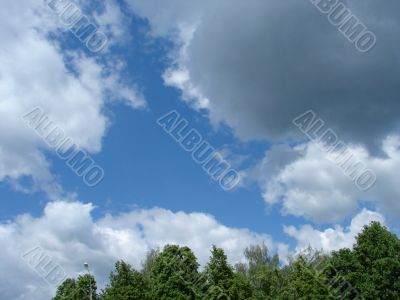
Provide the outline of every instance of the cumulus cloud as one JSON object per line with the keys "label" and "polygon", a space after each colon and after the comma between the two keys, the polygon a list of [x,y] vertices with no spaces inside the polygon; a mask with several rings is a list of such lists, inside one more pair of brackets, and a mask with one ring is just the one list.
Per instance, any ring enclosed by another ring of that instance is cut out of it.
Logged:
{"label": "cumulus cloud", "polygon": [[[46,148],[45,143],[38,138],[33,131],[24,124],[21,117],[37,106],[41,107],[52,120],[56,123],[82,148],[92,153],[100,152],[102,140],[109,122],[103,112],[104,105],[109,101],[122,101],[134,108],[139,108],[145,105],[144,99],[136,89],[128,86],[119,76],[124,67],[123,61],[113,60],[113,64],[104,63],[96,57],[89,57],[82,52],[71,53],[63,50],[57,39],[68,29],[63,27],[56,14],[48,8],[44,1],[17,0],[4,3],[0,12],[0,37],[3,45],[0,50],[0,137],[0,181],[6,180],[18,183],[19,177],[32,176],[36,188],[46,190],[51,197],[56,197],[61,189],[50,172],[44,152]],[[95,15],[105,24],[114,24],[112,28],[119,27],[112,22],[119,14],[110,7],[111,3],[104,11],[104,15],[99,13]]]}
{"label": "cumulus cloud", "polygon": [[90,263],[92,270],[99,281],[99,285],[103,285],[116,260],[123,259],[140,269],[141,262],[148,250],[162,247],[167,244],[176,244],[190,246],[194,251],[202,265],[206,263],[210,255],[209,251],[214,244],[225,249],[232,263],[238,262],[243,259],[242,250],[249,245],[265,243],[272,251],[287,253],[287,246],[283,244],[274,245],[272,240],[269,236],[254,233],[246,229],[231,228],[223,225],[210,215],[199,213],[172,212],[168,210],[156,208],[148,210],[136,210],[115,216],[107,215],[96,220],[91,215],[94,208],[92,204],[57,202],[51,202],[45,207],[43,215],[39,217],[33,217],[29,215],[21,215],[6,223],[0,224],[0,244],[3,245],[0,261],[0,267],[3,271],[0,277],[0,299],[40,299],[49,298],[55,289],[46,284],[21,256],[39,246],[51,258],[53,262],[60,265],[69,276],[75,276],[82,271],[82,265],[86,260]]}
{"label": "cumulus cloud", "polygon": [[296,252],[299,252],[309,247],[327,252],[338,250],[342,248],[352,248],[356,237],[362,230],[365,225],[369,225],[373,221],[381,222],[380,223],[385,226],[385,219],[381,214],[365,209],[364,209],[356,215],[351,221],[350,225],[348,227],[344,228],[338,225],[333,228],[329,228],[322,231],[314,228],[310,225],[304,225],[299,228],[292,226],[285,226],[284,231],[291,237],[297,240]]}
{"label": "cumulus cloud", "polygon": [[[184,51],[176,51],[176,58],[173,63],[177,73],[168,70],[166,83],[176,82],[176,87],[182,90],[184,97],[198,95],[202,99],[208,99],[209,116],[213,122],[227,122],[242,139],[264,138],[270,139],[281,139],[287,135],[294,134],[291,120],[308,109],[314,110],[348,141],[366,144],[371,151],[388,135],[398,128],[400,112],[398,99],[397,79],[400,75],[397,32],[400,27],[398,13],[400,4],[393,0],[387,1],[383,7],[373,0],[345,2],[356,16],[361,20],[378,36],[377,46],[368,53],[361,54],[308,0],[270,1],[226,1],[193,3],[185,1],[144,1],[129,0],[134,12],[149,19],[155,33],[169,37],[175,28],[175,38],[181,38],[180,45]],[[184,74],[185,81],[175,79]],[[192,34],[179,34],[189,30]]]}
{"label": "cumulus cloud", "polygon": [[382,151],[386,155],[382,157],[372,157],[365,148],[358,146],[349,146],[349,153],[353,153],[357,160],[362,162],[375,173],[377,178],[376,182],[369,190],[365,191],[358,189],[354,182],[344,173],[344,169],[335,164],[331,158],[332,154],[325,152],[315,143],[302,144],[294,147],[284,146],[284,151],[279,147],[272,148],[258,167],[255,176],[261,180],[260,184],[263,189],[263,197],[269,205],[281,204],[284,213],[307,218],[319,222],[339,222],[353,214],[360,204],[368,202],[373,204],[383,213],[395,221],[400,215],[400,205],[398,199],[400,192],[399,186],[396,180],[397,172],[400,167],[400,136],[389,136],[382,145]]}

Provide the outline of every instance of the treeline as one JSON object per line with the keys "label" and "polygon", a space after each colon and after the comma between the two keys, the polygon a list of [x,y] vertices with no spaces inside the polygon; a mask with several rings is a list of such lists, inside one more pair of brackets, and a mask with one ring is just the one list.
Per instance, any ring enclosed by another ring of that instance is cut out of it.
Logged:
{"label": "treeline", "polygon": [[59,286],[54,300],[77,300],[90,299],[91,291],[93,300],[234,300],[265,300],[269,299],[288,300],[362,299],[371,300],[382,299],[393,300],[400,299],[400,239],[378,223],[373,222],[358,235],[353,249],[344,249],[325,255],[317,251],[310,249],[293,258],[289,258],[289,263],[285,265],[280,264],[278,256],[271,256],[265,245],[248,247],[244,253],[247,262],[231,266],[228,262],[227,257],[222,249],[213,246],[210,260],[201,272],[196,257],[188,247],[181,247],[174,245],[168,245],[161,251],[154,250],[148,253],[139,272],[123,261],[117,262],[109,277],[110,281],[103,291],[98,292],[95,279],[90,275],[85,275],[75,279],[68,279]]}

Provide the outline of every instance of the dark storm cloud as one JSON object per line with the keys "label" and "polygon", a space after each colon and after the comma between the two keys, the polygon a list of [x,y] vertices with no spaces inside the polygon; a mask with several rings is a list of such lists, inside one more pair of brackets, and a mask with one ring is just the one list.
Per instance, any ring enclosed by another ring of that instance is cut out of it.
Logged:
{"label": "dark storm cloud", "polygon": [[224,121],[233,127],[241,138],[249,139],[254,138],[278,139],[294,132],[292,119],[307,110],[312,109],[328,123],[344,140],[367,145],[372,150],[385,136],[398,128],[400,112],[400,48],[400,2],[392,0],[383,2],[359,0],[346,3],[351,10],[377,37],[377,45],[369,53],[360,53],[328,20],[309,0],[270,0],[266,1],[222,1],[209,13],[203,15],[202,21],[189,44],[186,63],[192,81],[210,101],[210,115],[213,120]]}

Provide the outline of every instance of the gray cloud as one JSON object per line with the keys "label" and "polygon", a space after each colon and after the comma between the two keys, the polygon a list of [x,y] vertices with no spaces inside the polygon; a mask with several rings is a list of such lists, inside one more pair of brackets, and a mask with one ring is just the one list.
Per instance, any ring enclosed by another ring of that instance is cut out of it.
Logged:
{"label": "gray cloud", "polygon": [[[154,34],[169,37],[176,29],[180,33],[173,38],[180,40],[182,46],[175,53],[175,59],[164,76],[167,85],[175,86],[182,91],[182,98],[196,108],[207,108],[212,124],[224,122],[234,129],[235,134],[244,140],[259,139],[286,142],[287,138],[306,139],[291,122],[294,118],[311,109],[344,141],[355,149],[369,150],[370,154],[363,152],[363,156],[374,168],[378,175],[378,184],[367,194],[359,194],[345,176],[325,162],[322,153],[310,151],[308,146],[302,153],[275,147],[260,164],[247,174],[249,179],[254,178],[259,181],[266,201],[273,205],[283,198],[283,212],[320,221],[336,222],[353,213],[360,203],[370,200],[383,211],[398,217],[399,210],[396,203],[398,186],[394,181],[393,167],[397,164],[398,150],[388,151],[388,141],[396,139],[396,130],[400,129],[400,91],[398,83],[400,76],[399,38],[400,20],[399,16],[400,2],[393,0],[382,2],[370,0],[341,1],[377,36],[377,45],[367,53],[359,53],[355,46],[347,40],[309,0],[282,0],[219,1],[190,5],[185,1],[168,2],[153,0],[143,4],[138,0],[129,0],[135,13],[149,19]],[[314,174],[325,174],[330,182],[322,182],[308,172],[312,164]],[[300,167],[293,171],[292,166]]]}
{"label": "gray cloud", "polygon": [[375,1],[352,1],[347,4],[354,14],[372,31],[377,34],[377,46],[369,53],[359,53],[349,41],[308,0],[230,1],[220,1],[207,8],[179,3],[187,13],[173,13],[173,5],[163,5],[162,11],[156,9],[156,0],[143,6],[132,0],[138,12],[149,18],[157,33],[164,33],[159,29],[162,25],[165,31],[169,28],[195,27],[194,35],[186,40],[186,46],[178,58],[180,67],[189,71],[191,88],[196,87],[209,101],[209,112],[213,122],[227,122],[243,140],[257,138],[274,140],[294,134],[291,119],[309,109],[314,109],[344,140],[367,145],[370,150],[377,146],[384,137],[398,128],[400,111],[398,80],[400,73],[398,52],[400,21],[398,17],[400,5],[396,0],[385,1],[384,5]]}

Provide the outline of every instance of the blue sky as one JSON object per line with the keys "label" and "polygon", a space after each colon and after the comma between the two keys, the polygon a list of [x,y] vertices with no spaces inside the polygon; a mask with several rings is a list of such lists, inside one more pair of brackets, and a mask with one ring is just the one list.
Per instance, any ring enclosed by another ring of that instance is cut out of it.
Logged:
{"label": "blue sky", "polygon": [[[213,128],[208,119],[205,111],[195,111],[180,101],[180,93],[174,88],[165,86],[162,79],[162,74],[166,66],[164,62],[168,43],[162,40],[151,40],[134,29],[141,28],[148,31],[148,22],[134,18],[131,27],[135,36],[134,47],[130,44],[116,49],[117,55],[122,55],[127,63],[126,73],[130,80],[140,83],[147,102],[147,107],[142,110],[132,110],[121,104],[112,104],[105,107],[105,114],[110,118],[110,126],[104,139],[101,152],[92,157],[105,169],[105,179],[95,188],[88,187],[66,164],[50,151],[47,154],[51,164],[51,172],[58,175],[65,191],[76,192],[79,199],[85,202],[92,202],[97,208],[93,215],[100,215],[106,212],[118,213],[128,211],[134,208],[145,208],[160,207],[178,211],[193,212],[198,211],[212,214],[225,225],[235,227],[245,227],[257,232],[265,232],[282,236],[282,225],[287,218],[291,224],[294,218],[280,216],[275,209],[268,210],[260,196],[260,191],[255,184],[227,193],[213,181],[201,167],[192,160],[190,153],[186,153],[156,122],[158,118],[175,109],[190,122],[190,126],[200,131],[214,147],[221,148],[225,146],[235,149],[238,154],[249,156],[250,163],[261,158],[269,142],[255,142],[243,143],[234,137],[229,127],[223,125],[218,128]],[[17,193],[8,185],[3,185],[2,190],[6,198],[15,197],[17,201],[31,202],[29,207],[19,205],[11,201],[6,203],[7,207],[2,212],[2,218],[6,219],[14,215],[28,212],[39,217],[47,201],[42,201],[45,196],[41,192],[30,194]],[[72,47],[77,50],[85,51],[72,34],[66,36],[66,47]]]}
{"label": "blue sky", "polygon": [[[114,261],[121,258],[140,268],[140,260],[148,250],[173,243],[191,246],[202,265],[207,259],[211,245],[216,244],[226,250],[232,264],[241,260],[243,247],[263,242],[285,262],[287,257],[308,246],[328,251],[351,246],[362,227],[373,220],[380,221],[398,234],[400,212],[397,174],[400,161],[398,82],[399,68],[397,31],[379,22],[380,18],[392,20],[395,27],[400,27],[395,1],[391,1],[379,15],[372,0],[364,6],[353,4],[350,10],[376,39],[376,45],[367,51],[339,31],[331,22],[326,12],[306,1],[254,1],[248,4],[237,1],[232,5],[227,2],[146,1],[132,0],[67,2],[95,23],[97,30],[107,37],[107,47],[93,54],[63,21],[62,15],[35,1],[17,0],[16,5],[7,4],[0,16],[4,25],[0,31],[4,46],[0,50],[0,196],[3,200],[0,212],[0,243],[5,246],[5,255],[0,260],[0,269],[14,272],[16,279],[0,278],[0,299],[42,299],[54,292],[54,287],[38,275],[20,256],[38,245],[71,277],[82,271],[82,261],[89,261],[101,287]],[[156,121],[173,110],[177,111],[241,176],[240,186],[231,191],[225,191]],[[90,188],[21,117],[35,108],[39,108],[104,170],[104,180]],[[324,123],[323,131],[330,129],[345,146],[352,159],[364,166],[353,179],[333,156],[341,161],[340,151],[316,143],[294,125],[292,120],[308,111],[312,112],[313,120],[302,118],[300,129],[311,128],[317,119]],[[357,181],[366,169],[377,178],[368,190],[362,191]]]}

